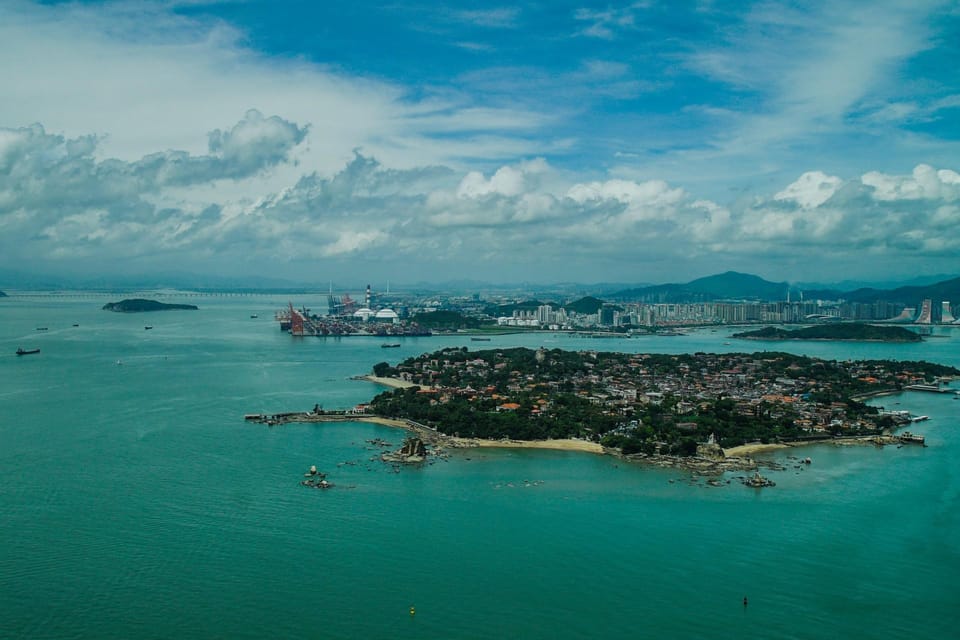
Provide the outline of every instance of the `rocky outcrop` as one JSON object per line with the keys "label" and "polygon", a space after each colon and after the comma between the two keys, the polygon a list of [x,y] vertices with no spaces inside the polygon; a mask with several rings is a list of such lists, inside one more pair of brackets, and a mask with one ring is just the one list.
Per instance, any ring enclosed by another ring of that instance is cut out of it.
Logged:
{"label": "rocky outcrop", "polygon": [[418,463],[423,462],[428,454],[425,444],[420,438],[414,436],[406,439],[402,447],[398,451],[381,454],[381,459],[386,462],[413,463]]}

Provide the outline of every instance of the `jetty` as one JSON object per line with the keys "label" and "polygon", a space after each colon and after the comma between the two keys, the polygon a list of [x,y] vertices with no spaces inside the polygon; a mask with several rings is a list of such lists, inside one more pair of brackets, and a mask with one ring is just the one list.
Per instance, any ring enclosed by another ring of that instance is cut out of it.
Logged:
{"label": "jetty", "polygon": [[948,387],[940,387],[939,385],[927,384],[912,384],[904,386],[904,390],[934,393],[953,393],[956,391]]}

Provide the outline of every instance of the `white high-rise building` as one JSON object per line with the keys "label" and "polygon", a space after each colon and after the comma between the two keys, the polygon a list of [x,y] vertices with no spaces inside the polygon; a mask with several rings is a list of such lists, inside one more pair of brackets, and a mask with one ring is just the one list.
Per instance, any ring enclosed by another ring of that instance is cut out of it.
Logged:
{"label": "white high-rise building", "polygon": [[551,305],[542,305],[537,307],[537,319],[540,323],[547,324],[553,321],[553,309]]}
{"label": "white high-rise building", "polygon": [[952,323],[956,322],[951,310],[951,306],[949,301],[942,301],[941,323],[945,324]]}

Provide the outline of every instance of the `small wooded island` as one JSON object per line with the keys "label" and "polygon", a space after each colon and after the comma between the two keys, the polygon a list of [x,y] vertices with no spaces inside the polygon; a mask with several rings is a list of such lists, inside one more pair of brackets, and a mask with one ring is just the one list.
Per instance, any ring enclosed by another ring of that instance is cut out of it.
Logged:
{"label": "small wooded island", "polygon": [[131,313],[138,312],[145,312],[171,310],[199,310],[196,305],[164,303],[146,299],[125,299],[118,302],[111,302],[104,305],[101,309],[117,312]]}
{"label": "small wooded island", "polygon": [[880,326],[863,323],[835,323],[831,324],[812,326],[794,330],[788,330],[775,327],[765,327],[761,329],[733,334],[733,338],[757,340],[819,340],[852,341],[909,342],[922,342],[922,337],[918,334],[903,327],[895,326]]}
{"label": "small wooded island", "polygon": [[378,394],[364,410],[378,416],[415,421],[443,434],[472,438],[528,440],[578,438],[620,449],[624,453],[695,455],[699,444],[713,440],[725,448],[759,440],[763,443],[877,434],[896,425],[896,416],[883,414],[861,401],[865,397],[902,390],[906,385],[935,382],[940,378],[960,375],[957,368],[925,362],[891,361],[831,361],[777,352],[717,354],[634,354],[515,348],[470,352],[465,348],[451,348],[404,360],[394,367],[383,361],[374,367],[375,376],[395,379],[412,386]]}

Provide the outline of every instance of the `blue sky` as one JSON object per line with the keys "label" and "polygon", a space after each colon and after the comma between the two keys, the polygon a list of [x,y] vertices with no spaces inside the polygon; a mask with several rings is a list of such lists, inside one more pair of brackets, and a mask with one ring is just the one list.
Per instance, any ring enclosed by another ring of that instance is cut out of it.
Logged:
{"label": "blue sky", "polygon": [[499,5],[486,3],[152,2],[40,3],[11,0],[0,8],[0,189],[0,268],[85,275],[185,271],[343,282],[472,279],[499,281],[680,281],[731,269],[792,281],[901,278],[960,270],[960,4],[940,1],[818,2],[534,2]]}

